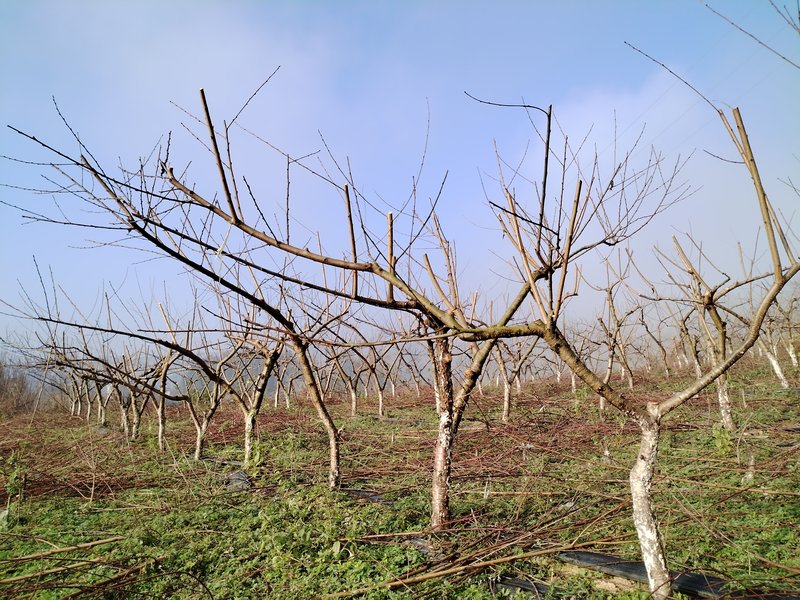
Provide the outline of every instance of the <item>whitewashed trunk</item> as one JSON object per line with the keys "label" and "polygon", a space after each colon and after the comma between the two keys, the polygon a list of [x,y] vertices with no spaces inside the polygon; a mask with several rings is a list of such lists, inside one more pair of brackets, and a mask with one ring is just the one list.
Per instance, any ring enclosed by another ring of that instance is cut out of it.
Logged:
{"label": "whitewashed trunk", "polygon": [[202,422],[195,422],[196,431],[195,448],[193,459],[197,461],[201,460],[205,444],[205,437],[209,425],[209,421],[204,419]]}
{"label": "whitewashed trunk", "polygon": [[341,483],[340,462],[339,433],[331,416],[327,409],[320,389],[317,382],[312,364],[308,357],[307,345],[298,337],[293,337],[292,344],[300,364],[307,390],[319,418],[325,430],[329,444],[329,458],[328,485],[330,489],[338,489]]}
{"label": "whitewashed trunk", "polygon": [[[339,488],[341,481],[340,464],[339,435],[337,429],[330,430],[326,423],[326,431],[328,435],[329,447],[329,461],[328,484],[329,488],[333,490]],[[330,426],[334,426],[331,420]]]}
{"label": "whitewashed trunk", "polygon": [[121,426],[126,440],[131,441],[131,433],[129,413],[129,408],[124,406],[120,405],[120,414]]}
{"label": "whitewashed trunk", "polygon": [[380,386],[375,386],[377,387],[378,401],[378,417],[382,418],[385,417],[385,401],[383,389],[380,388]]}
{"label": "whitewashed trunk", "polygon": [[736,426],[732,416],[731,401],[730,403],[728,380],[727,373],[723,373],[717,380],[717,392],[718,400],[723,427],[729,431],[735,431]]}
{"label": "whitewashed trunk", "polygon": [[245,467],[249,466],[252,459],[257,412],[257,409],[251,408],[251,409],[243,411],[244,423],[244,449],[243,464]]}
{"label": "whitewashed trunk", "polygon": [[356,388],[351,386],[349,389],[350,399],[350,412],[351,416],[355,417],[357,415],[358,401],[357,391]]}
{"label": "whitewashed trunk", "polygon": [[141,413],[139,409],[132,400],[131,407],[132,411],[131,426],[130,437],[131,441],[136,441],[139,437],[141,422]]}
{"label": "whitewashed trunk", "polygon": [[87,383],[86,394],[85,393],[86,401],[86,406],[85,419],[88,424],[90,422],[94,402],[99,403],[99,399],[90,394]]}
{"label": "whitewashed trunk", "polygon": [[788,342],[784,342],[785,348],[792,364],[793,368],[798,369],[798,357],[796,349],[793,340],[789,340]]}
{"label": "whitewashed trunk", "polygon": [[93,399],[86,381],[82,381],[78,391],[85,400],[85,407],[86,405],[85,416],[80,413],[84,411],[79,411],[77,416],[84,417],[87,422],[89,422],[91,417]]}
{"label": "whitewashed trunk", "polygon": [[205,444],[205,436],[210,423],[210,419],[207,415],[201,419],[191,401],[186,401],[185,404],[196,430],[195,447],[193,458],[195,461],[199,461],[202,457]]}
{"label": "whitewashed trunk", "polygon": [[440,407],[442,403],[442,399],[441,394],[440,387],[437,381],[438,377],[434,375],[433,381],[434,381],[433,385],[434,397],[434,404],[438,414],[440,411]]}
{"label": "whitewashed trunk", "polygon": [[660,428],[658,421],[646,421],[642,418],[639,423],[641,430],[641,439],[639,452],[629,476],[633,508],[633,518],[648,579],[649,590],[655,600],[665,600],[669,597],[670,587],[670,576],[667,566],[663,543],[655,513],[652,498],[652,483],[658,451]]}
{"label": "whitewashed trunk", "polygon": [[282,386],[282,390],[284,398],[284,405],[287,410],[290,409],[291,399],[294,389],[294,381],[290,381],[288,386]]}
{"label": "whitewashed trunk", "polygon": [[509,380],[504,380],[503,393],[502,423],[508,423],[510,418],[511,404],[511,386]]}
{"label": "whitewashed trunk", "polygon": [[776,353],[772,349],[764,347],[766,357],[782,388],[787,389],[790,387],[789,383],[778,360]]}
{"label": "whitewashed trunk", "polygon": [[99,425],[104,427],[108,425],[107,421],[106,404],[102,401],[98,402],[97,419]]}
{"label": "whitewashed trunk", "polygon": [[455,427],[453,411],[452,359],[450,340],[437,340],[435,344],[434,361],[434,379],[437,384],[439,394],[437,395],[438,432],[434,450],[432,481],[431,518],[431,529],[442,529],[449,520],[450,516],[449,498],[452,463],[452,447],[454,440],[453,432]]}
{"label": "whitewashed trunk", "polygon": [[441,529],[450,519],[449,500],[450,481],[452,465],[452,445],[453,441],[452,430],[452,416],[449,410],[442,410],[439,416],[438,434],[434,450],[432,493],[432,504],[431,525],[432,529]]}
{"label": "whitewashed trunk", "polygon": [[82,400],[81,391],[78,385],[73,384],[71,389],[72,391],[70,395],[70,416],[80,416],[82,409]]}

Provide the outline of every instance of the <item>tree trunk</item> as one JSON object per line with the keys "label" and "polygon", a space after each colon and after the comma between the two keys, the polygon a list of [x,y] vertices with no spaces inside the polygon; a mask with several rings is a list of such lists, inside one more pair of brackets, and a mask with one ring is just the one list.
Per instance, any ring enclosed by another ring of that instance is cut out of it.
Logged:
{"label": "tree trunk", "polygon": [[434,360],[434,380],[439,391],[437,398],[437,413],[439,417],[438,433],[434,449],[432,484],[431,526],[433,530],[443,528],[450,518],[449,494],[452,463],[452,448],[454,437],[453,406],[454,402],[452,372],[452,358],[450,341],[445,339],[437,339],[434,343],[435,347]]}
{"label": "tree trunk", "polygon": [[699,379],[702,377],[702,368],[698,346],[697,340],[690,336],[687,339],[688,349],[689,347],[691,361],[695,372],[695,377]]}
{"label": "tree trunk", "polygon": [[798,369],[798,357],[794,341],[791,337],[788,341],[783,342],[786,350],[789,356],[793,368]]}
{"label": "tree trunk", "polygon": [[129,441],[131,440],[131,434],[129,414],[129,407],[120,404],[120,412],[121,426],[126,440]]}
{"label": "tree trunk", "polygon": [[438,415],[442,402],[442,393],[440,387],[439,372],[438,374],[436,366],[437,365],[436,348],[437,344],[431,340],[427,340],[426,348],[427,348],[430,360],[430,364],[433,369],[433,377],[432,377],[434,397],[434,403]]}
{"label": "tree trunk", "polygon": [[92,395],[89,390],[88,384],[87,382],[85,390],[86,406],[85,419],[88,425],[91,419],[91,415],[94,407],[94,403],[99,403],[99,398]]}
{"label": "tree trunk", "polygon": [[[89,384],[87,380],[82,380],[80,388],[82,394],[85,399],[86,408],[84,417],[87,423],[90,421],[94,402],[94,397],[90,391]],[[81,416],[80,414],[77,416]]]}
{"label": "tree trunk", "polygon": [[431,526],[434,530],[443,528],[450,519],[449,493],[452,464],[452,446],[453,442],[452,427],[452,413],[448,410],[442,410],[439,416],[438,434],[434,451],[432,493]]}
{"label": "tree trunk", "polygon": [[326,432],[329,444],[329,466],[328,483],[330,489],[338,489],[341,480],[340,467],[339,433],[330,414],[327,410],[314,374],[313,368],[307,354],[307,347],[300,337],[292,335],[291,340],[292,345],[299,361],[306,385],[310,393],[312,403],[314,406]]}
{"label": "tree trunk", "polygon": [[141,422],[141,413],[140,409],[136,405],[134,400],[132,398],[131,405],[132,412],[131,427],[131,441],[136,441],[139,437]]}
{"label": "tree trunk", "polygon": [[762,346],[765,354],[782,388],[787,389],[790,387],[789,383],[778,360],[776,351],[775,351],[759,340],[759,346]]}
{"label": "tree trunk", "polygon": [[107,405],[110,398],[110,392],[104,396],[103,392],[103,388],[99,383],[95,383],[96,390],[97,410],[97,422],[100,427],[108,427],[107,414]]}
{"label": "tree trunk", "polygon": [[735,431],[736,426],[732,416],[732,412],[729,394],[728,378],[727,373],[723,373],[717,380],[717,390],[718,400],[722,422],[725,429],[729,431]]}
{"label": "tree trunk", "polygon": [[378,397],[378,418],[385,418],[385,409],[384,392],[382,388],[377,384],[377,377],[376,380],[376,385]]}
{"label": "tree trunk", "polygon": [[131,441],[130,416],[129,410],[130,412],[132,401],[132,395],[126,400],[123,395],[122,390],[115,386],[113,393],[115,397],[120,411],[121,427],[124,433],[126,441]]}
{"label": "tree trunk", "polygon": [[102,427],[106,427],[108,424],[107,420],[106,405],[105,401],[102,400],[98,402],[97,418],[98,424]]}
{"label": "tree trunk", "polygon": [[141,431],[142,416],[150,399],[150,394],[133,395],[133,393],[130,398],[130,408],[132,412],[131,421],[131,441],[135,441],[139,438]]}
{"label": "tree trunk", "polygon": [[245,467],[249,466],[252,458],[254,435],[256,425],[257,409],[251,408],[248,410],[243,410],[244,426],[244,451],[243,464]]}
{"label": "tree trunk", "polygon": [[348,384],[349,389],[350,401],[350,413],[353,417],[357,416],[358,399],[357,392],[356,388]]}
{"label": "tree trunk", "polygon": [[203,422],[195,423],[196,429],[195,449],[193,458],[196,462],[201,460],[205,445],[205,437],[209,423],[209,421],[203,419]]}
{"label": "tree trunk", "polygon": [[71,391],[69,395],[70,403],[70,416],[80,416],[82,409],[82,398],[80,386],[72,376],[70,379],[70,389]]}
{"label": "tree trunk", "polygon": [[201,460],[205,444],[205,436],[210,420],[207,415],[201,419],[196,410],[193,404],[190,400],[186,400],[185,404],[187,408],[192,422],[195,427],[196,432],[195,441],[195,447],[193,456],[193,460],[197,461]]}
{"label": "tree trunk", "polygon": [[241,392],[235,396],[243,413],[244,427],[244,449],[243,466],[249,466],[252,460],[255,432],[257,424],[257,418],[260,412],[267,391],[268,383],[278,359],[283,349],[282,343],[270,351],[263,346],[258,347],[263,362],[250,394]]}
{"label": "tree trunk", "polygon": [[619,364],[621,380],[625,380],[629,389],[633,391],[634,385],[634,379],[631,367],[630,366],[627,353],[625,349],[622,341],[620,341],[617,347],[620,357]]}
{"label": "tree trunk", "polygon": [[502,421],[504,423],[508,423],[510,418],[511,404],[511,386],[510,382],[506,379],[504,379],[503,392],[503,398]]}
{"label": "tree trunk", "polygon": [[293,380],[289,382],[288,388],[282,388],[283,393],[284,395],[284,399],[285,409],[289,410],[291,406],[291,397],[293,393],[294,382]]}
{"label": "tree trunk", "polygon": [[165,432],[166,418],[165,411],[166,401],[163,395],[157,403],[157,410],[158,432],[157,434],[158,446],[160,452],[165,452]]}
{"label": "tree trunk", "polygon": [[633,518],[648,579],[649,589],[655,600],[667,600],[670,590],[670,577],[667,565],[663,542],[654,510],[651,488],[657,456],[660,431],[660,424],[658,420],[639,417],[639,423],[641,430],[641,439],[639,452],[634,465],[630,472],[629,477],[633,506]]}

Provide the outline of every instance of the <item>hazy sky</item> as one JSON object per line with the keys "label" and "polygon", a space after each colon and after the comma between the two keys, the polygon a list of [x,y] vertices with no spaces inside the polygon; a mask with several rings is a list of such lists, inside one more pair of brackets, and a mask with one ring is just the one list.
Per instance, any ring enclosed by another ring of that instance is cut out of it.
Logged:
{"label": "hazy sky", "polygon": [[[798,178],[800,72],[738,31],[695,0],[641,1],[420,2],[70,1],[7,0],[0,3],[0,113],[3,125],[10,124],[69,151],[76,149],[53,106],[53,96],[66,118],[99,160],[110,167],[146,156],[167,131],[186,138],[181,164],[195,160],[193,178],[200,183],[211,166],[181,125],[191,120],[179,107],[199,112],[198,88],[204,87],[218,121],[231,118],[260,83],[279,66],[279,72],[240,118],[240,123],[294,155],[319,151],[321,132],[338,159],[348,158],[362,191],[372,198],[399,205],[407,196],[421,160],[430,118],[429,138],[420,196],[434,196],[446,171],[449,176],[439,211],[458,249],[461,268],[484,286],[502,266],[497,256],[509,256],[494,226],[483,189],[494,195],[495,147],[513,163],[538,141],[525,113],[488,107],[469,99],[464,92],[495,101],[552,105],[561,126],[576,140],[593,128],[589,146],[610,162],[615,129],[622,145],[644,131],[639,159],[645,160],[652,145],[672,160],[694,154],[681,175],[697,193],[655,222],[639,243],[667,245],[672,234],[692,230],[722,261],[735,255],[737,239],[752,245],[758,216],[744,169],[712,157],[737,158],[714,112],[669,74],[627,46],[627,41],[668,64],[720,106],[740,106],[772,200],[797,222],[798,200],[779,179]],[[24,224],[19,212],[0,205],[0,299],[19,305],[21,285],[39,298],[32,257],[81,303],[91,304],[104,285],[124,285],[129,296],[149,296],[175,268],[120,249],[87,249],[87,232],[50,225]],[[798,39],[765,0],[711,2],[712,6],[799,63]],[[266,202],[283,199],[284,181],[274,178],[276,155],[242,135],[238,169],[259,183]],[[295,196],[297,220],[313,230],[317,223],[342,217],[335,197],[304,197],[301,182]],[[45,169],[1,159],[0,185],[45,188]],[[39,150],[3,126],[0,136],[0,154],[24,160],[42,160]],[[0,200],[34,208],[50,200],[9,187],[1,187]],[[166,293],[179,298],[185,291],[185,280],[169,278]],[[0,334],[19,325],[0,315]]]}

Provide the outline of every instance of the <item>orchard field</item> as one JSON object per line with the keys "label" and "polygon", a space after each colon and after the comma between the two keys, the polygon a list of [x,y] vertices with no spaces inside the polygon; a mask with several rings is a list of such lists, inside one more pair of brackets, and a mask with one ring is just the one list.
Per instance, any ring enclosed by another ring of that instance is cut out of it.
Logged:
{"label": "orchard field", "polygon": [[[47,263],[18,264],[17,296],[0,298],[0,316],[14,324],[0,339],[0,382],[0,594],[15,598],[252,598],[367,597],[484,598],[523,593],[552,598],[796,597],[800,584],[800,387],[800,246],[791,113],[772,114],[780,90],[759,110],[738,107],[749,97],[708,91],[669,60],[625,40],[626,49],[689,98],[692,108],[670,117],[654,137],[639,119],[671,107],[665,95],[639,104],[634,122],[610,117],[586,129],[570,103],[555,110],[546,86],[534,84],[536,103],[506,101],[491,84],[458,97],[471,111],[457,123],[460,133],[508,119],[505,143],[474,133],[492,152],[473,176],[445,162],[471,160],[460,143],[435,151],[441,139],[428,107],[417,159],[398,164],[397,148],[363,150],[397,171],[387,180],[316,130],[313,143],[305,141],[311,111],[279,135],[266,117],[282,121],[288,111],[270,104],[279,94],[277,66],[235,102],[227,82],[178,105],[178,122],[142,149],[104,127],[89,137],[53,97],[56,129],[34,120],[8,127],[15,150],[2,156],[19,174],[0,203],[39,235],[9,243],[15,257],[27,242],[86,250],[63,280]],[[797,79],[769,74],[799,65],[736,22],[708,8],[773,55],[777,65],[747,86],[747,94]],[[795,14],[770,2],[776,28],[800,33]],[[377,139],[383,134],[364,119],[385,107],[374,105],[338,138],[342,144],[362,125]],[[717,132],[694,149],[687,141],[712,122]],[[386,122],[400,118],[408,106],[386,107]],[[681,139],[661,149],[664,132]]]}
{"label": "orchard field", "polygon": [[[365,398],[355,417],[344,394],[327,401],[341,428],[342,478],[339,490],[328,489],[326,437],[304,400],[263,410],[258,419],[253,457],[246,467],[241,462],[243,431],[239,411],[224,403],[210,428],[203,459],[193,460],[194,430],[184,407],[168,407],[166,447],[159,453],[155,415],[146,410],[139,439],[127,441],[112,410],[106,427],[59,410],[19,414],[0,423],[0,446],[3,517],[0,533],[0,595],[11,598],[256,598],[365,597],[476,598],[504,597],[534,583],[541,598],[647,598],[646,585],[564,562],[565,551],[593,551],[639,561],[627,476],[637,448],[638,427],[618,412],[599,412],[597,398],[581,385],[572,392],[568,378],[527,381],[516,395],[508,424],[501,420],[502,390],[489,384],[473,398],[474,406],[455,444],[452,478],[452,519],[441,530],[430,530],[430,461],[437,430],[432,391],[403,389],[386,398],[385,416],[378,418],[375,397]],[[719,413],[713,388],[697,396],[665,424],[653,493],[672,569],[712,575],[726,580],[728,597],[751,597],[754,592],[790,595],[800,589],[800,390],[779,388],[770,372],[747,360],[731,373],[731,393],[740,426],[734,435],[718,425]],[[659,397],[681,383],[643,374],[637,377],[637,394]]]}

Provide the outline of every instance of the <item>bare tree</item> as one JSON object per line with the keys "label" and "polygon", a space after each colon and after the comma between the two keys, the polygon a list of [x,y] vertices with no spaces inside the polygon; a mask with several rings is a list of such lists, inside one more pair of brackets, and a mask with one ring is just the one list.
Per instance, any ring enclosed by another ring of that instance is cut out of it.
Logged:
{"label": "bare tree", "polygon": [[298,366],[295,358],[293,354],[283,353],[278,359],[275,371],[276,385],[274,393],[273,406],[277,409],[279,405],[280,394],[283,394],[285,408],[290,408],[294,390],[295,382],[302,379],[303,375]]}
{"label": "bare tree", "polygon": [[[777,296],[800,269],[798,254],[787,238],[763,188],[755,160],[739,110],[734,108],[733,114],[736,130],[732,128],[724,113],[719,110],[719,115],[742,157],[754,183],[756,202],[762,217],[763,229],[768,243],[772,265],[770,283],[759,300],[749,322],[744,337],[706,372],[681,390],[660,401],[649,400],[640,404],[633,396],[618,392],[580,359],[552,320],[548,323],[545,316],[543,338],[584,381],[612,405],[635,420],[641,429],[640,449],[629,476],[633,504],[634,521],[648,575],[650,590],[654,597],[664,599],[668,597],[670,577],[663,542],[653,507],[651,489],[657,456],[662,419],[727,372],[758,341],[764,321]],[[710,312],[716,304],[704,302],[703,307]],[[706,285],[706,291],[716,289]],[[548,315],[544,309],[541,314]]]}
{"label": "bare tree", "polygon": [[[317,330],[321,331],[329,300],[323,300],[319,313],[301,328],[290,308],[280,306],[286,300],[285,286],[292,285],[304,291],[303,303],[296,303],[301,313],[310,314],[306,294],[317,293],[377,309],[416,313],[422,326],[420,333],[434,339],[438,388],[444,391],[437,406],[440,417],[440,431],[434,456],[434,504],[432,524],[440,528],[449,518],[448,494],[453,440],[471,392],[498,335],[489,334],[477,350],[456,392],[452,380],[451,335],[469,335],[486,327],[468,320],[457,288],[454,251],[435,218],[435,200],[427,216],[416,213],[413,196],[407,212],[407,240],[403,246],[396,245],[394,216],[388,213],[385,245],[378,244],[360,216],[361,237],[356,237],[355,219],[363,213],[357,203],[360,196],[351,182],[335,189],[343,194],[346,224],[351,236],[346,259],[324,250],[320,242],[317,250],[291,243],[288,229],[279,236],[264,216],[247,180],[237,178],[231,156],[229,132],[231,125],[226,122],[223,135],[224,155],[204,95],[200,94],[210,141],[209,150],[217,167],[223,196],[209,201],[170,167],[169,145],[156,154],[153,172],[146,172],[144,164],[117,177],[109,175],[86,151],[75,159],[42,143],[46,149],[56,153],[61,164],[53,166],[66,178],[65,192],[78,197],[111,218],[110,224],[83,223],[77,220],[68,223],[122,231],[130,244],[140,243],[179,262],[197,277],[263,312],[286,339],[299,364],[310,398],[328,435],[330,454],[329,483],[333,488],[339,484],[338,432],[328,411],[309,352]],[[449,294],[444,292],[427,253],[416,254],[412,251],[422,235],[436,240]],[[525,282],[495,326],[506,326],[526,298],[529,283]],[[263,259],[267,248],[287,256],[281,269],[271,269]],[[416,283],[418,267],[426,272],[438,300],[434,300]],[[320,266],[317,276],[287,268],[289,261]],[[279,300],[269,299],[269,281],[280,280]],[[215,386],[211,397],[218,397],[220,384],[208,369],[204,374]],[[64,223],[62,218],[55,219],[29,212],[34,219]],[[249,206],[243,206],[246,199],[238,190],[245,187],[250,195]],[[69,165],[81,171],[77,176],[66,172]],[[97,185],[93,188],[82,174],[88,174]],[[401,274],[400,258],[404,260],[406,275]],[[351,190],[358,210],[352,210]],[[327,274],[332,268],[338,275]]]}
{"label": "bare tree", "polygon": [[668,350],[662,338],[661,329],[665,322],[659,317],[658,312],[656,307],[656,320],[650,324],[648,324],[644,308],[640,308],[639,313],[639,323],[648,338],[657,348],[666,379],[670,379],[671,375],[671,369]]}
{"label": "bare tree", "polygon": [[[339,482],[339,433],[328,411],[309,351],[316,337],[326,331],[325,323],[342,315],[330,315],[331,298],[341,299],[347,306],[413,314],[418,324],[417,336],[429,345],[439,425],[433,460],[431,525],[435,528],[445,527],[450,515],[449,494],[453,444],[472,393],[499,338],[525,336],[546,337],[557,322],[572,291],[566,286],[568,266],[596,249],[622,244],[684,192],[674,186],[674,170],[666,171],[658,155],[642,170],[633,170],[626,155],[602,184],[599,164],[593,165],[585,191],[580,182],[571,202],[562,176],[553,201],[547,182],[554,162],[565,175],[576,162],[566,141],[561,155],[556,155],[551,144],[552,112],[545,109],[544,164],[537,210],[527,212],[501,177],[505,206],[492,201],[501,229],[519,253],[519,285],[490,324],[475,316],[476,294],[462,294],[457,276],[456,249],[443,230],[435,213],[438,194],[425,214],[417,211],[416,186],[402,210],[385,214],[385,234],[375,234],[364,217],[368,205],[346,171],[338,170],[348,183],[340,186],[303,164],[303,168],[332,185],[343,201],[345,231],[349,232],[349,246],[340,251],[326,250],[320,236],[313,245],[290,242],[288,203],[285,210],[287,225],[283,233],[266,218],[248,180],[236,176],[229,137],[235,118],[218,134],[212,121],[204,91],[200,93],[210,146],[208,150],[217,169],[222,194],[202,194],[172,167],[169,144],[155,152],[153,161],[112,177],[81,145],[82,155],[74,158],[22,133],[60,158],[56,168],[65,178],[64,192],[80,199],[111,220],[103,225],[67,219],[68,223],[122,232],[126,243],[142,245],[176,261],[208,285],[261,311],[294,351],[312,403],[328,435],[330,455],[329,484],[335,488]],[[228,390],[209,364],[200,369],[213,387],[208,393],[213,400]],[[465,370],[460,377],[453,373],[453,358],[456,338],[464,342]],[[520,309],[531,298],[539,320],[513,323]],[[294,295],[294,308],[288,307],[287,285],[303,292]],[[33,219],[63,223],[63,216],[56,219],[28,211]],[[436,255],[418,249],[420,240],[434,244]],[[321,300],[314,305],[309,294],[321,294]],[[275,262],[268,251],[284,257]],[[69,166],[79,169],[77,175],[67,172]],[[305,315],[306,323],[300,324],[298,314]]]}
{"label": "bare tree", "polygon": [[[300,243],[289,235],[289,204],[285,208],[286,230],[267,219],[249,181],[236,175],[231,149],[231,127],[239,114],[218,133],[212,121],[204,93],[200,93],[210,145],[208,151],[218,172],[220,192],[202,193],[174,168],[168,148],[161,149],[153,163],[112,177],[86,152],[76,159],[55,150],[61,165],[53,165],[67,177],[64,191],[78,197],[112,218],[108,227],[175,260],[198,277],[263,312],[262,326],[274,328],[293,350],[313,404],[328,436],[330,453],[329,486],[339,485],[338,431],[329,413],[310,351],[328,329],[326,324],[357,308],[411,314],[416,322],[415,340],[426,342],[431,360],[438,425],[433,457],[431,523],[434,529],[445,527],[450,519],[450,484],[454,441],[473,392],[500,338],[533,337],[542,339],[555,356],[607,402],[634,419],[641,429],[640,451],[629,475],[635,523],[653,594],[666,598],[669,574],[650,495],[662,418],[726,372],[756,341],[768,310],[785,284],[800,268],[763,190],[738,110],[734,112],[738,136],[720,112],[753,177],[773,262],[772,282],[758,305],[745,336],[727,356],[683,390],[662,401],[643,402],[631,392],[622,393],[587,364],[561,329],[569,317],[566,307],[578,292],[581,262],[627,242],[671,204],[684,196],[687,190],[676,182],[681,160],[670,166],[654,151],[644,166],[636,167],[629,150],[605,173],[596,157],[585,170],[567,138],[557,149],[552,141],[553,111],[525,105],[524,109],[544,114],[542,175],[529,203],[513,189],[517,169],[507,176],[499,159],[501,202],[490,201],[502,232],[516,253],[511,272],[518,279],[496,318],[487,323],[475,315],[476,296],[460,290],[455,247],[436,218],[436,196],[428,210],[419,213],[415,186],[402,210],[381,214],[381,230],[364,216],[369,205],[353,183],[352,174],[335,164],[344,186],[285,153],[282,157],[328,183],[344,204],[342,229],[350,234],[343,248],[326,247],[319,233]],[[613,293],[605,328],[624,322],[614,303]],[[331,297],[346,303],[341,313],[331,314]],[[453,357],[461,352],[465,367],[459,375]],[[222,376],[208,368],[203,375],[216,384]],[[420,248],[420,239],[433,244],[435,256]],[[67,173],[64,164],[77,168],[81,177]],[[298,290],[289,306],[288,285]],[[329,364],[327,381],[333,381],[335,365]],[[316,305],[306,298],[314,293],[322,296]]]}
{"label": "bare tree", "polygon": [[[722,275],[722,282],[712,285],[707,281],[708,277],[703,275],[703,269],[692,261],[677,238],[673,236],[673,241],[677,258],[673,261],[660,252],[662,265],[666,268],[679,269],[685,273],[686,281],[681,281],[670,271],[667,275],[683,294],[674,301],[687,303],[691,305],[697,317],[697,323],[709,349],[710,363],[709,368],[713,369],[727,360],[731,338],[729,331],[729,317],[742,320],[737,311],[742,299],[736,299],[736,294],[762,277],[750,277],[735,281],[714,267],[698,246],[699,260],[705,263]],[[727,372],[722,372],[716,381],[718,402],[723,426],[730,431],[735,431],[735,425],[730,402]],[[734,298],[734,306],[724,302],[732,297]],[[651,296],[649,300],[658,300]]]}
{"label": "bare tree", "polygon": [[521,372],[536,347],[537,338],[522,338],[513,344],[500,342],[495,348],[495,359],[498,370],[498,374],[503,385],[503,399],[501,419],[504,423],[509,423],[512,405],[512,386],[516,381],[518,385]]}
{"label": "bare tree", "polygon": [[[501,173],[500,180],[507,203],[505,207],[495,203],[505,235],[517,251],[521,274],[528,277],[529,289],[538,319],[519,326],[506,328],[500,335],[534,335],[542,338],[556,355],[595,392],[616,408],[635,420],[641,431],[640,449],[629,476],[633,505],[634,522],[648,576],[651,594],[660,599],[668,597],[670,578],[662,539],[653,507],[651,490],[658,450],[662,419],[728,371],[757,341],[767,313],[783,288],[800,270],[800,261],[765,193],[740,112],[733,109],[735,130],[722,110],[718,112],[754,183],[756,204],[760,212],[772,262],[769,284],[759,300],[742,339],[704,374],[681,390],[662,400],[638,400],[633,392],[618,392],[609,380],[593,369],[578,354],[559,326],[570,292],[566,285],[568,269],[579,269],[578,259],[591,250],[617,244],[638,232],[674,193],[676,171],[665,171],[661,166],[654,172],[648,169],[634,171],[629,161],[622,161],[604,185],[600,183],[596,160],[589,174],[579,171],[572,204],[564,199],[564,184],[552,202],[545,192],[548,168],[536,189],[539,200],[538,211],[527,210],[509,189]],[[590,224],[599,226],[600,236],[588,244],[579,241]],[[645,200],[655,191],[658,199],[655,209],[643,210]],[[550,152],[549,119],[545,135],[546,162]],[[565,143],[562,164],[575,155]],[[653,156],[651,163],[660,163],[660,158]],[[624,192],[635,190],[631,199]],[[527,110],[541,110],[526,105]],[[531,276],[543,272],[545,277]]]}

